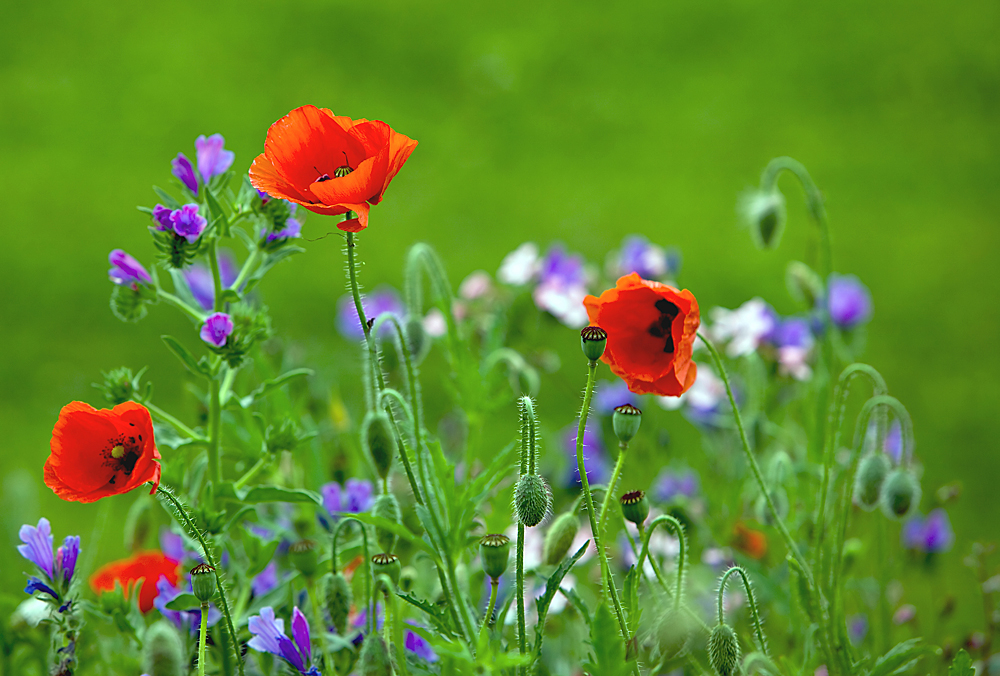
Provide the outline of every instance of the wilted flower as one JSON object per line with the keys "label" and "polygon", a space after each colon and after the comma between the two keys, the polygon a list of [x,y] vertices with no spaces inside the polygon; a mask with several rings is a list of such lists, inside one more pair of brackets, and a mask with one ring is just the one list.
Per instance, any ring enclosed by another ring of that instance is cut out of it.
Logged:
{"label": "wilted flower", "polygon": [[855,275],[840,275],[835,273],[830,275],[827,292],[827,307],[832,323],[842,329],[851,329],[870,320],[872,313],[872,301],[870,291]]}
{"label": "wilted flower", "polygon": [[[405,307],[397,292],[391,286],[377,286],[373,291],[362,298],[362,303],[366,317],[370,321],[375,321],[382,313],[390,313],[396,315],[401,321],[405,314]],[[364,333],[352,294],[348,294],[341,297],[338,302],[337,323],[338,330],[345,338],[359,340],[364,338]],[[380,336],[390,335],[393,330],[392,326],[384,324],[380,332]]]}
{"label": "wilted flower", "polygon": [[537,245],[531,242],[526,242],[505,257],[497,273],[498,280],[504,283],[519,286],[527,284],[534,279],[540,267],[539,252]]}
{"label": "wilted flower", "polygon": [[711,310],[712,325],[708,331],[714,342],[728,342],[726,353],[733,358],[748,355],[755,351],[766,338],[770,336],[777,326],[777,318],[775,312],[766,302],[759,298],[749,300],[734,311],[718,307]]}
{"label": "wilted flower", "polygon": [[235,157],[235,153],[224,150],[224,137],[217,133],[206,138],[203,134],[198,137],[195,142],[198,170],[204,183],[208,184],[213,177],[224,174],[233,164]]}
{"label": "wilted flower", "polygon": [[293,608],[291,628],[294,641],[284,634],[284,620],[276,618],[272,606],[261,607],[260,614],[249,617],[248,626],[252,636],[248,643],[249,647],[260,652],[266,652],[280,657],[304,676],[320,676],[319,670],[315,667],[307,669],[307,665],[311,659],[311,637],[307,620],[297,606]]}
{"label": "wilted flower", "polygon": [[587,294],[586,283],[587,279],[582,256],[567,254],[562,246],[557,244],[552,246],[540,264],[539,273],[539,283],[533,293],[535,304],[539,309],[549,312],[567,326],[574,328],[583,327],[587,321],[587,312],[582,303]]}
{"label": "wilted flower", "polygon": [[946,511],[940,508],[932,511],[925,517],[918,515],[913,516],[904,524],[901,534],[902,543],[905,548],[928,553],[944,552],[950,549],[954,541],[954,534]]}
{"label": "wilted flower", "polygon": [[140,284],[149,284],[153,281],[145,268],[133,257],[120,249],[115,249],[109,255],[109,262],[111,266],[109,273],[110,280],[118,285],[128,286],[134,289]]}
{"label": "wilted flower", "polygon": [[208,316],[200,329],[200,336],[203,341],[211,345],[221,348],[226,344],[228,338],[232,333],[234,329],[234,323],[231,317],[225,313],[218,312]]}

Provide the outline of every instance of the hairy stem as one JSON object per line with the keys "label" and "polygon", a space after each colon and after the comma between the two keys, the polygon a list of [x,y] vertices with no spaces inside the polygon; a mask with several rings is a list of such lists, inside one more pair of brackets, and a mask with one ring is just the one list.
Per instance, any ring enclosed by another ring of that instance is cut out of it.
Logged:
{"label": "hairy stem", "polygon": [[621,442],[618,457],[613,472],[611,480],[607,488],[599,517],[599,527],[603,538],[607,522],[610,505],[614,493],[622,470],[627,449],[627,442]]}
{"label": "hairy stem", "polygon": [[202,602],[200,614],[200,628],[198,650],[198,676],[205,676],[205,667],[206,645],[208,621],[208,614],[209,606],[208,602]]}
{"label": "hairy stem", "polygon": [[748,598],[748,602],[753,620],[755,634],[760,650],[767,656],[767,643],[763,632],[758,609],[753,590],[745,570],[739,566],[732,566],[721,578],[718,594],[718,621],[721,625],[724,621],[724,608],[723,599],[726,585],[730,577],[734,574],[739,574]]}
{"label": "hairy stem", "polygon": [[484,617],[480,628],[479,641],[480,645],[484,640],[484,635],[493,624],[493,617],[497,596],[499,579],[491,579],[491,589],[488,607]]}
{"label": "hairy stem", "polygon": [[518,639],[519,651],[522,656],[526,653],[526,637],[525,622],[524,599],[524,574],[523,565],[524,543],[524,524],[518,523],[517,543],[516,566],[517,608]]}

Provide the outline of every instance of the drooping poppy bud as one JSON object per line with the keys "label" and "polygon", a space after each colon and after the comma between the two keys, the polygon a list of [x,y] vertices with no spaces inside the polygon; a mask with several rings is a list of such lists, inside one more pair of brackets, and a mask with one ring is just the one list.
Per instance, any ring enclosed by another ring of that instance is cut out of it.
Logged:
{"label": "drooping poppy bud", "polygon": [[379,553],[371,557],[373,568],[373,572],[375,576],[384,575],[388,576],[394,585],[398,585],[401,572],[401,564],[399,559],[396,555],[389,553]]}
{"label": "drooping poppy bud", "polygon": [[640,490],[624,493],[620,499],[621,510],[625,518],[638,526],[644,523],[649,514],[650,510],[649,502],[644,492]]}
{"label": "drooping poppy bud", "polygon": [[[777,518],[783,520],[787,517],[790,507],[789,499],[786,490],[780,486],[775,488],[771,492],[771,499],[777,513]],[[776,525],[775,515],[768,505],[764,495],[760,495],[755,504],[755,510],[758,521],[765,525],[772,526]]]}
{"label": "drooping poppy bud", "polygon": [[385,641],[379,633],[374,632],[365,636],[359,659],[360,671],[360,676],[391,676],[393,671],[389,654]]}
{"label": "drooping poppy bud", "polygon": [[737,673],[740,655],[740,649],[738,639],[733,629],[725,624],[719,624],[712,632],[709,638],[708,644],[709,660],[713,668],[719,676],[732,676]]}
{"label": "drooping poppy bud", "polygon": [[480,539],[480,555],[484,572],[494,581],[498,580],[505,572],[509,563],[510,549],[510,539],[502,534],[489,534]]}
{"label": "drooping poppy bud", "polygon": [[876,452],[868,455],[862,459],[859,465],[855,479],[854,494],[855,503],[865,510],[870,511],[877,508],[883,485],[892,468],[889,458],[884,453]]}
{"label": "drooping poppy bud", "polygon": [[[372,515],[386,519],[398,524],[401,517],[398,501],[392,493],[385,493],[377,497],[372,510]],[[376,539],[381,549],[385,552],[392,552],[398,539],[398,535],[387,529],[376,526]]]}
{"label": "drooping poppy bud", "polygon": [[595,326],[588,326],[581,330],[581,343],[583,352],[589,361],[598,361],[604,353],[607,342],[607,332],[602,328]]}
{"label": "drooping poppy bud", "polygon": [[410,317],[406,320],[405,327],[405,333],[408,347],[414,362],[418,363],[422,361],[430,347],[431,343],[430,338],[425,330],[421,317]]}
{"label": "drooping poppy bud", "polygon": [[190,571],[191,577],[192,587],[194,594],[201,602],[206,603],[210,601],[214,596],[217,588],[216,579],[216,569],[208,564],[203,563],[196,566]]}
{"label": "drooping poppy bud", "polygon": [[289,548],[289,558],[294,567],[302,573],[305,577],[310,578],[315,574],[318,568],[319,560],[319,554],[316,541],[305,539],[292,544]]}
{"label": "drooping poppy bud", "polygon": [[623,444],[627,444],[637,433],[640,427],[641,421],[641,410],[630,404],[625,404],[615,408],[612,421],[614,431],[619,440]]}
{"label": "drooping poppy bud", "polygon": [[326,607],[332,622],[338,633],[343,634],[347,631],[347,622],[352,599],[352,591],[344,575],[338,571],[334,574],[326,574],[325,579],[325,593]]}
{"label": "drooping poppy bud", "polygon": [[921,492],[920,486],[914,475],[905,469],[899,468],[890,473],[883,483],[880,500],[883,513],[889,518],[900,519],[908,515],[915,506],[919,503]]}
{"label": "drooping poppy bud", "polygon": [[548,514],[551,506],[551,492],[547,484],[540,476],[533,474],[524,474],[518,481],[515,487],[514,498],[514,507],[517,520],[526,527],[534,527],[543,521]]}
{"label": "drooping poppy bud", "polygon": [[566,557],[579,529],[579,517],[571,511],[562,514],[552,522],[545,537],[543,551],[543,559],[546,565],[557,565]]}
{"label": "drooping poppy bud", "polygon": [[370,455],[379,475],[383,480],[387,478],[392,466],[396,451],[396,441],[388,417],[382,410],[368,412],[362,424],[362,439],[365,449]]}
{"label": "drooping poppy bud", "polygon": [[750,229],[753,238],[758,247],[765,249],[770,249],[778,246],[787,218],[784,196],[777,190],[753,190],[743,195],[740,201],[739,209],[743,220]]}
{"label": "drooping poppy bud", "polygon": [[175,628],[168,621],[160,620],[151,625],[144,635],[142,653],[143,672],[151,676],[181,676],[187,672],[186,663],[182,641]]}

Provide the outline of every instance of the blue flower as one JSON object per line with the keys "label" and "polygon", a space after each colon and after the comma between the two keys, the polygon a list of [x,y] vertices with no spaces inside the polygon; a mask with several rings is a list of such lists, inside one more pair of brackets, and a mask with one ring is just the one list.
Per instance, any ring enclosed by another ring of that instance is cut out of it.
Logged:
{"label": "blue flower", "polygon": [[901,537],[903,546],[908,549],[929,553],[943,552],[950,549],[954,541],[954,534],[947,513],[941,508],[932,511],[925,517],[917,515],[908,520],[903,526]]}
{"label": "blue flower", "polygon": [[615,273],[615,277],[626,275],[635,272],[645,279],[657,279],[662,277],[675,275],[679,272],[680,264],[680,253],[675,249],[665,250],[661,247],[650,243],[648,239],[640,235],[630,235],[623,240]]}
{"label": "blue flower", "polygon": [[235,157],[235,153],[224,150],[224,137],[217,133],[207,137],[200,135],[195,142],[198,170],[204,183],[208,184],[213,177],[224,174],[233,164]]}
{"label": "blue flower", "polygon": [[872,314],[872,299],[869,289],[854,275],[840,275],[835,273],[830,275],[827,292],[827,307],[832,323],[842,329],[850,329],[868,321]]}
{"label": "blue flower", "polygon": [[621,380],[615,381],[603,381],[599,383],[594,393],[593,404],[594,410],[600,414],[610,415],[616,407],[626,404],[630,404],[640,408],[641,396],[631,392],[625,382]]}
{"label": "blue flower", "polygon": [[[584,466],[589,484],[600,484],[606,482],[610,476],[609,466],[603,442],[598,432],[589,425],[585,428],[583,439],[584,455]],[[581,485],[579,467],[576,457],[577,424],[563,430],[563,444],[569,463],[565,481],[566,488],[575,488]]]}
{"label": "blue flower", "polygon": [[275,562],[271,561],[251,582],[251,587],[254,597],[259,598],[268,593],[278,586],[277,567]]}
{"label": "blue flower", "polygon": [[661,502],[669,502],[678,497],[694,498],[699,492],[699,477],[695,471],[688,469],[680,472],[664,469],[655,480],[652,493],[655,499]]}
{"label": "blue flower", "polygon": [[[429,662],[434,662],[438,660],[438,656],[428,642],[418,634],[411,630],[407,630],[404,642],[405,649],[412,652],[417,656]],[[407,623],[416,626],[420,626],[411,620],[407,620]]]}
{"label": "blue flower", "polygon": [[[362,304],[368,320],[372,321],[378,318],[382,313],[392,313],[401,319],[406,314],[404,305],[398,294],[393,288],[386,286],[379,286],[363,298]],[[338,302],[337,325],[339,332],[346,338],[359,340],[365,337],[357,312],[353,297],[348,294],[341,297]],[[383,325],[380,335],[388,335],[393,329],[388,325]]]}
{"label": "blue flower", "polygon": [[368,511],[374,505],[374,489],[372,481],[350,478],[342,489],[337,482],[331,482],[323,485],[320,489],[324,507],[331,515],[335,516],[341,513],[358,513]]}
{"label": "blue flower", "polygon": [[115,249],[109,255],[109,262],[111,266],[109,273],[110,280],[118,285],[125,285],[134,288],[139,284],[150,284],[152,280],[145,268],[132,256],[120,249]]}
{"label": "blue flower", "polygon": [[80,548],[80,536],[68,536],[64,538],[63,546],[59,547],[56,553],[56,568],[62,572],[64,582],[68,585],[72,578],[75,572],[75,568],[79,554]]}
{"label": "blue flower", "polygon": [[28,583],[24,590],[27,594],[33,594],[36,592],[43,592],[48,594],[57,600],[60,598],[58,593],[49,586],[43,582],[39,577],[28,577]]}
{"label": "blue flower", "polygon": [[190,243],[196,242],[207,226],[207,220],[199,214],[199,208],[197,204],[188,204],[178,209],[173,211],[170,216],[171,228],[176,235],[185,238]]}
{"label": "blue flower", "polygon": [[19,532],[19,537],[24,544],[18,546],[17,549],[22,556],[33,563],[52,580],[54,576],[53,541],[50,523],[45,517],[39,519],[37,527],[29,525],[22,525]]}
{"label": "blue flower", "polygon": [[310,631],[306,619],[297,606],[293,608],[292,631],[294,642],[284,632],[284,621],[275,617],[273,607],[261,607],[260,615],[250,616],[248,624],[252,637],[248,643],[249,647],[261,652],[266,652],[280,657],[304,676],[320,676],[318,669],[314,667],[306,671],[306,665],[311,658]]}
{"label": "blue flower", "polygon": [[199,188],[198,180],[193,167],[190,161],[183,153],[179,153],[175,159],[171,161],[172,169],[172,174],[177,178],[193,193],[197,196]]}

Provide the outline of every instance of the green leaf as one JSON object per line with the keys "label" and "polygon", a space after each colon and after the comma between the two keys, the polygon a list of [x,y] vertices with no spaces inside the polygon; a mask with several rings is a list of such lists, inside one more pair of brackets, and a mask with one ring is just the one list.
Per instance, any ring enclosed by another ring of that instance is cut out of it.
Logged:
{"label": "green leaf", "polygon": [[225,289],[221,292],[220,297],[223,303],[229,302],[234,303],[242,301],[240,294],[236,291],[232,289]]}
{"label": "green leaf", "polygon": [[208,377],[208,374],[204,371],[199,363],[188,349],[173,337],[168,335],[162,335],[161,338],[170,350],[192,374]]}
{"label": "green leaf", "polygon": [[627,612],[627,623],[633,636],[639,625],[639,619],[641,614],[641,610],[638,600],[639,572],[637,566],[631,566],[625,577],[623,599]]}
{"label": "green leaf", "polygon": [[902,641],[878,659],[868,676],[888,676],[905,672],[911,669],[914,662],[925,655],[939,653],[940,649],[934,646],[921,643],[921,638]]}
{"label": "green leaf", "polygon": [[[349,514],[350,516],[357,519],[362,522],[387,530],[410,542],[423,551],[427,552],[436,563],[440,564],[441,559],[436,551],[421,538],[417,536],[404,526],[400,524],[383,517],[378,517],[366,512]],[[418,513],[421,506],[418,504]]]}
{"label": "green leaf", "polygon": [[204,191],[212,221],[209,228],[219,227],[219,235],[225,236],[229,236],[229,221],[223,209],[216,199],[212,191],[206,185]]}
{"label": "green leaf", "polygon": [[278,486],[257,485],[248,490],[242,501],[251,504],[274,502],[304,502],[322,506],[322,498],[317,492],[301,489],[291,489]]}
{"label": "green leaf", "polygon": [[181,611],[189,610],[193,608],[200,608],[201,604],[200,600],[195,596],[193,594],[183,593],[165,605],[168,610]]}
{"label": "green leaf", "polygon": [[256,554],[251,564],[248,568],[246,572],[247,577],[251,578],[256,576],[264,570],[270,562],[274,555],[280,543],[279,540],[274,540],[266,544],[264,544]]}
{"label": "green leaf", "polygon": [[546,582],[546,589],[542,596],[535,600],[538,618],[535,628],[536,637],[534,651],[536,655],[540,654],[541,647],[544,636],[545,621],[551,601],[559,590],[562,580],[572,567],[584,555],[591,541],[587,540],[572,556],[563,560]]}
{"label": "green leaf", "polygon": [[295,378],[313,375],[315,373],[311,369],[302,368],[291,370],[272,379],[265,381],[249,394],[239,399],[238,402],[241,407],[245,409],[250,407],[256,400]]}
{"label": "green leaf", "polygon": [[255,508],[251,506],[245,506],[238,511],[227,523],[224,527],[222,532],[227,533],[236,525],[242,521],[247,515],[254,512]]}
{"label": "green leaf", "polygon": [[594,676],[624,676],[630,673],[630,664],[625,661],[626,654],[625,645],[618,625],[605,603],[601,603],[595,612],[590,629],[590,641],[593,651],[590,657],[590,662],[584,665],[585,670]]}
{"label": "green leaf", "polygon": [[972,660],[968,653],[962,648],[957,654],[949,667],[948,676],[975,676],[975,671]]}
{"label": "green leaf", "polygon": [[577,593],[574,588],[560,587],[559,591],[581,614],[585,622],[589,625],[592,621],[590,612],[582,598]]}
{"label": "green leaf", "polygon": [[165,191],[157,186],[153,186],[153,190],[162,201],[166,207],[174,210],[178,209],[182,206],[175,198]]}
{"label": "green leaf", "polygon": [[398,597],[415,607],[424,612],[437,631],[442,635],[457,637],[448,620],[448,616],[442,608],[425,600],[419,598],[410,593],[397,592]]}

